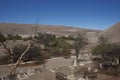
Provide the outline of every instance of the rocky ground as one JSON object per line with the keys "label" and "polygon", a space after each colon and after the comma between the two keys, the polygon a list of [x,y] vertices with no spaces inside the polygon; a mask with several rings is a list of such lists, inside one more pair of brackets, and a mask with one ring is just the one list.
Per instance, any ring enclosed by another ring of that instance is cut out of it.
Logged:
{"label": "rocky ground", "polygon": [[[17,76],[22,80],[55,80],[55,72],[61,72],[65,74],[66,75],[70,75],[71,71],[71,70],[70,66],[74,64],[70,64],[72,63],[72,60],[70,59],[56,58],[51,59],[47,60],[46,64],[44,65],[31,66],[27,67],[19,67],[17,68],[17,72],[21,73],[25,72],[29,73],[29,77],[28,74],[23,74],[25,75],[21,74],[20,76]],[[120,80],[120,77],[112,76],[104,74],[102,74],[98,72],[97,80]],[[1,73],[0,75],[3,76],[8,75],[10,71],[10,69],[8,65],[1,65],[0,68],[0,73]],[[84,70],[86,68],[90,66],[92,67],[94,65],[93,63],[85,62],[84,61],[85,66],[84,64],[83,68],[78,67],[78,70],[80,70],[80,72],[83,72],[78,75],[79,76],[83,76]],[[36,72],[35,70],[36,68]]]}

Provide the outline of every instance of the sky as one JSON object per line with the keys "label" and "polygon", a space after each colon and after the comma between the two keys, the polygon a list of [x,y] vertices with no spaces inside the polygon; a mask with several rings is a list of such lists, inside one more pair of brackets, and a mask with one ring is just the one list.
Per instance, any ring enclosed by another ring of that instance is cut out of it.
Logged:
{"label": "sky", "polygon": [[10,23],[29,24],[37,24],[56,25],[61,25],[68,26],[85,28],[89,29],[102,30],[106,29],[119,22],[120,22],[120,0],[0,0],[0,23]]}

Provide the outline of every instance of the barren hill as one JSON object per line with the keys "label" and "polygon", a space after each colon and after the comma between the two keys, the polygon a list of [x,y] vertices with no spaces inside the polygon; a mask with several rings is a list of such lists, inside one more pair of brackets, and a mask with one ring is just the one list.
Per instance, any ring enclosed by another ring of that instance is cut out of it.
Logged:
{"label": "barren hill", "polygon": [[120,22],[116,24],[104,31],[104,33],[108,38],[110,42],[120,42]]}
{"label": "barren hill", "polygon": [[70,33],[82,31],[89,32],[93,31],[91,32],[95,31],[93,32],[99,32],[99,29],[98,31],[96,30],[85,29],[81,28],[77,28],[66,26],[52,25],[42,25],[28,24],[22,24],[8,23],[0,23],[0,31],[4,33],[5,34],[7,34],[11,33],[14,29],[15,33],[24,34],[33,34],[34,31],[33,31],[37,25],[37,32],[45,32],[58,34],[59,32],[59,35],[63,33]]}
{"label": "barren hill", "polygon": [[58,36],[64,36],[73,35],[77,32],[83,32],[87,34],[87,36],[90,40],[91,41],[94,43],[94,41],[96,41],[97,34],[102,31],[97,30],[93,30],[80,28],[71,27],[67,26],[66,28],[66,26],[62,26],[50,25],[41,25],[27,24],[22,24],[8,23],[0,23],[0,32],[1,32],[5,35],[13,33],[12,34],[16,33],[14,34],[24,35],[22,36],[27,35],[33,35],[34,34],[34,30],[37,25],[37,32],[45,32],[54,34]]}

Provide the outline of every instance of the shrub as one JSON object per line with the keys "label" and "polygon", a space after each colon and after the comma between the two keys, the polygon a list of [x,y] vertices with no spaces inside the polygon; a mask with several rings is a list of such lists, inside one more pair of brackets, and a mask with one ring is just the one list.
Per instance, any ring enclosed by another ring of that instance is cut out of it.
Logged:
{"label": "shrub", "polygon": [[[24,56],[22,60],[25,61],[43,61],[48,58],[49,58],[49,55],[46,55],[48,54],[43,52],[42,54],[40,47],[36,46],[33,46],[31,47],[30,48]],[[13,52],[13,59],[15,63],[21,55],[25,50],[27,47],[28,46],[20,44],[15,46],[14,45]]]}

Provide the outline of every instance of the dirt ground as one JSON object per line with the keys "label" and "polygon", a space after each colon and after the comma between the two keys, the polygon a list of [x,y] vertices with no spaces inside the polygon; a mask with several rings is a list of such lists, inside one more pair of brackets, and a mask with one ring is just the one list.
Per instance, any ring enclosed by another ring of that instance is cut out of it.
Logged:
{"label": "dirt ground", "polygon": [[103,74],[98,74],[98,80],[120,80],[120,77],[114,76]]}
{"label": "dirt ground", "polygon": [[[68,66],[68,67],[71,66],[71,60],[69,59],[57,58],[53,58],[55,59],[49,59],[48,62],[46,62],[45,66],[46,68],[54,70],[54,68],[62,66]],[[31,76],[27,79],[23,79],[26,80],[46,80],[47,77],[47,80],[54,80],[55,78],[55,73],[53,72],[45,71],[47,72],[43,72],[41,75],[41,73],[37,74],[35,74]],[[104,74],[98,73],[97,80],[120,80],[120,77],[108,75]],[[4,76],[9,74],[10,70],[10,68],[6,65],[1,65],[0,68],[0,76]],[[18,71],[22,70],[25,71],[29,69],[42,68],[43,66],[44,65],[39,65],[37,66],[33,66],[25,67],[21,67],[17,68],[17,72]],[[66,67],[64,68],[62,68],[66,70],[63,70],[64,72],[64,73],[68,74],[70,71],[71,70]],[[93,66],[93,64],[87,64],[87,66]],[[62,71],[62,69],[61,67],[61,71]]]}

